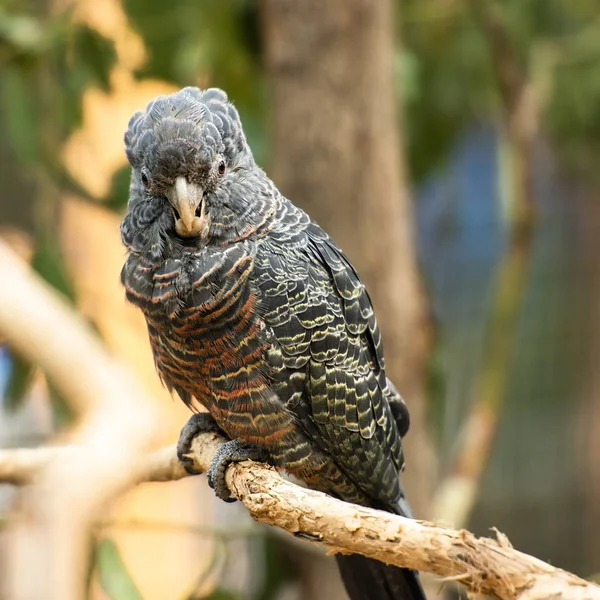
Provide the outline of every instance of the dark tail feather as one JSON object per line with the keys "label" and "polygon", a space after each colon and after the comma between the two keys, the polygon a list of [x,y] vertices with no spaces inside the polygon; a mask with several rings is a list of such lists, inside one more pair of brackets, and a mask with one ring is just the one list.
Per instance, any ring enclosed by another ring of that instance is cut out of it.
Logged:
{"label": "dark tail feather", "polygon": [[414,571],[384,564],[376,560],[359,555],[343,555],[337,554],[336,559],[341,576],[350,600],[425,600],[425,595],[419,581],[418,574]]}
{"label": "dark tail feather", "polygon": [[[359,555],[345,555],[337,554],[336,559],[341,576],[350,600],[427,600],[421,585],[417,571],[387,565],[376,560]],[[413,517],[410,507],[403,494],[397,504],[392,506],[375,503],[376,508],[411,518]]]}

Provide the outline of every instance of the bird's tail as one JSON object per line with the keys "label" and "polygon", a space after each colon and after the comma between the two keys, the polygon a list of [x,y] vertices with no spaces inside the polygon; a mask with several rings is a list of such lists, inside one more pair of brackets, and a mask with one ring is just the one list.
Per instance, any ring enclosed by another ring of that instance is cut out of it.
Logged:
{"label": "bird's tail", "polygon": [[[341,576],[350,600],[427,600],[416,571],[384,564],[376,560],[359,555],[343,555],[337,554],[336,559]],[[391,506],[376,506],[383,510],[411,518],[413,517],[410,507],[403,495],[397,505]]]}
{"label": "bird's tail", "polygon": [[419,581],[418,574],[414,571],[384,564],[376,560],[359,555],[341,555],[337,554],[336,558],[342,579],[350,600],[425,600],[425,595]]}

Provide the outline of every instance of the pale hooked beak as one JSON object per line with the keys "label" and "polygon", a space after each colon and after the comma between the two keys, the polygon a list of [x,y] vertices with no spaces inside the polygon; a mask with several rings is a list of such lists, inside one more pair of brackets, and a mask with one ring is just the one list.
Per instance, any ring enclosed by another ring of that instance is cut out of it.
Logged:
{"label": "pale hooked beak", "polygon": [[185,177],[178,177],[167,196],[176,213],[175,227],[178,234],[183,237],[191,237],[200,235],[208,226],[203,199],[204,190],[199,186],[193,183],[189,183]]}

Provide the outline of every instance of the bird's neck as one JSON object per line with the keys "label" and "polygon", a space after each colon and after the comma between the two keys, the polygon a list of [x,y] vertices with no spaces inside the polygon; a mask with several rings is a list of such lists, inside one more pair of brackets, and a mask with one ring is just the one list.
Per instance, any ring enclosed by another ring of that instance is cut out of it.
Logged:
{"label": "bird's neck", "polygon": [[243,240],[261,237],[268,232],[281,203],[281,197],[274,184],[261,169],[256,168],[230,186],[220,190],[211,197],[207,205],[207,213],[209,221],[209,228],[207,238],[211,244],[222,246],[239,242]]}

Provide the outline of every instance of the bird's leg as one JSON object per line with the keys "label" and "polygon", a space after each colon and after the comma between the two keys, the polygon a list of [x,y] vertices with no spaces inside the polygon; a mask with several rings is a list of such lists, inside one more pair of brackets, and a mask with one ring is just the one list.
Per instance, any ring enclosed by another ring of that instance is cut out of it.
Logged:
{"label": "bird's leg", "polygon": [[191,453],[191,445],[196,436],[203,433],[213,432],[221,435],[227,437],[210,414],[205,412],[200,412],[192,415],[188,420],[181,431],[177,445],[177,455],[180,462],[187,472],[194,475],[199,473],[194,467],[194,460],[187,455]]}
{"label": "bird's leg", "polygon": [[244,443],[237,440],[231,440],[221,445],[216,452],[211,465],[207,473],[208,485],[215,490],[217,497],[226,502],[234,502],[236,499],[232,497],[229,489],[225,481],[225,475],[227,467],[233,462],[241,462],[247,460],[253,460],[259,462],[265,462],[269,459],[266,451],[256,446]]}
{"label": "bird's leg", "polygon": [[[208,484],[215,490],[216,496],[227,502],[234,502],[225,480],[225,473],[228,466],[233,462],[241,462],[245,460],[253,460],[259,462],[265,462],[269,459],[267,452],[253,445],[243,443],[237,440],[232,440],[219,445],[207,474]],[[177,456],[183,467],[192,475],[199,474],[194,467],[194,460],[187,455],[191,453],[191,445],[196,436],[203,433],[214,432],[227,437],[210,414],[205,412],[193,414],[188,420],[181,431],[177,445]]]}

